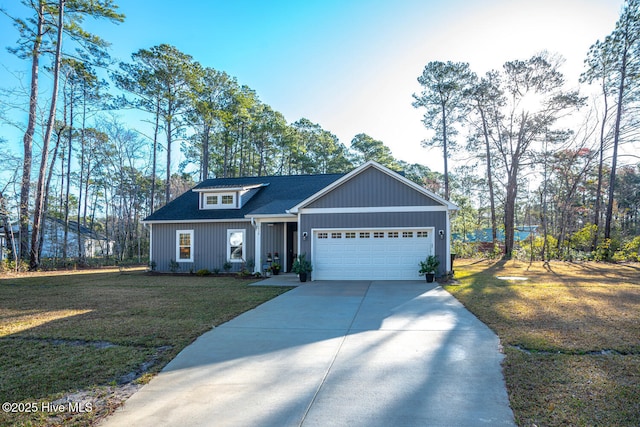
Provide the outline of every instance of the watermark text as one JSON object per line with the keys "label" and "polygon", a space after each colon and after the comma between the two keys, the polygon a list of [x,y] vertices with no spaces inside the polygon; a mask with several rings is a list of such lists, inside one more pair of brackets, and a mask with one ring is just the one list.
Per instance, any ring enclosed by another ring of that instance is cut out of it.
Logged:
{"label": "watermark text", "polygon": [[64,403],[44,402],[4,402],[2,405],[2,411],[6,413],[35,413],[39,412],[50,413],[89,413],[93,411],[93,403],[89,402],[68,402]]}

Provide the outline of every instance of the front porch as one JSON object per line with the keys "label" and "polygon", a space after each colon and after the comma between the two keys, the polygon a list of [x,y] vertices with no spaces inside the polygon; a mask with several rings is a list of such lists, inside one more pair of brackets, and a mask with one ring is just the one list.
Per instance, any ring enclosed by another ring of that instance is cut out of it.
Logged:
{"label": "front porch", "polygon": [[280,267],[280,273],[286,273],[291,271],[292,265],[298,253],[298,229],[297,216],[293,215],[288,215],[285,217],[263,217],[261,218],[251,217],[251,222],[254,229],[255,237],[255,272],[264,273],[267,269],[271,268],[277,263]]}

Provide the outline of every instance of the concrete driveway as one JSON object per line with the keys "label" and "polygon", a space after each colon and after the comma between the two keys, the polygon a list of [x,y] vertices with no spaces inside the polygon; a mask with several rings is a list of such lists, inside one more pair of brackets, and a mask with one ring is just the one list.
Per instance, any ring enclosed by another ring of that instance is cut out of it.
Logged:
{"label": "concrete driveway", "polygon": [[497,336],[441,287],[421,282],[314,282],[300,286],[206,333],[185,349],[155,378],[129,399],[124,406],[104,422],[105,426],[362,426],[515,426],[500,365],[502,357]]}

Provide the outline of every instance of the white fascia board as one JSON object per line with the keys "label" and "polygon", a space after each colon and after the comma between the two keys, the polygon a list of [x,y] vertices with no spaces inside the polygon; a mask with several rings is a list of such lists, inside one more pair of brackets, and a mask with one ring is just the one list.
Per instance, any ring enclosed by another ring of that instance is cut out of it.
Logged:
{"label": "white fascia board", "polygon": [[293,222],[297,221],[297,215],[289,214],[283,213],[285,214],[246,214],[245,217],[249,219],[253,218],[258,219],[263,222],[269,222],[270,219],[273,219],[273,221],[284,222]]}
{"label": "white fascia board", "polygon": [[382,207],[355,207],[333,208],[299,208],[299,214],[328,214],[351,213],[383,213],[387,212],[391,213],[410,212],[448,212],[448,206],[384,206]]}
{"label": "white fascia board", "polygon": [[221,187],[211,187],[193,188],[192,191],[195,192],[210,192],[214,193],[223,192],[230,192],[247,190],[260,187],[267,185],[268,184],[260,183],[261,184],[241,185],[237,186]]}
{"label": "white fascia board", "polygon": [[228,219],[196,219],[188,220],[190,219],[180,220],[162,220],[140,221],[144,224],[171,224],[194,223],[217,223],[240,222],[250,222],[250,218],[232,218]]}

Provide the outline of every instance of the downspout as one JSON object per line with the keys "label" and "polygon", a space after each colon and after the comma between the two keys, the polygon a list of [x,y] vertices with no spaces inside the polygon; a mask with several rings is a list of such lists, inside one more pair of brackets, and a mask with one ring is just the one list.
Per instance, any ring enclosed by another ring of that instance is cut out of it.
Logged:
{"label": "downspout", "polygon": [[254,229],[254,273],[260,273],[262,268],[261,257],[261,224],[256,221],[254,217],[249,218]]}
{"label": "downspout", "polygon": [[[149,266],[153,272],[155,269],[153,255],[153,233],[152,224],[149,224],[143,223],[144,227],[149,229]],[[107,246],[109,245],[109,241],[107,239]],[[108,254],[109,250],[107,247],[107,252]]]}
{"label": "downspout", "polygon": [[451,257],[452,234],[451,231],[451,221],[452,217],[456,215],[457,211],[456,209],[449,209],[449,207],[446,211],[446,272],[447,274],[451,274],[453,269]]}

